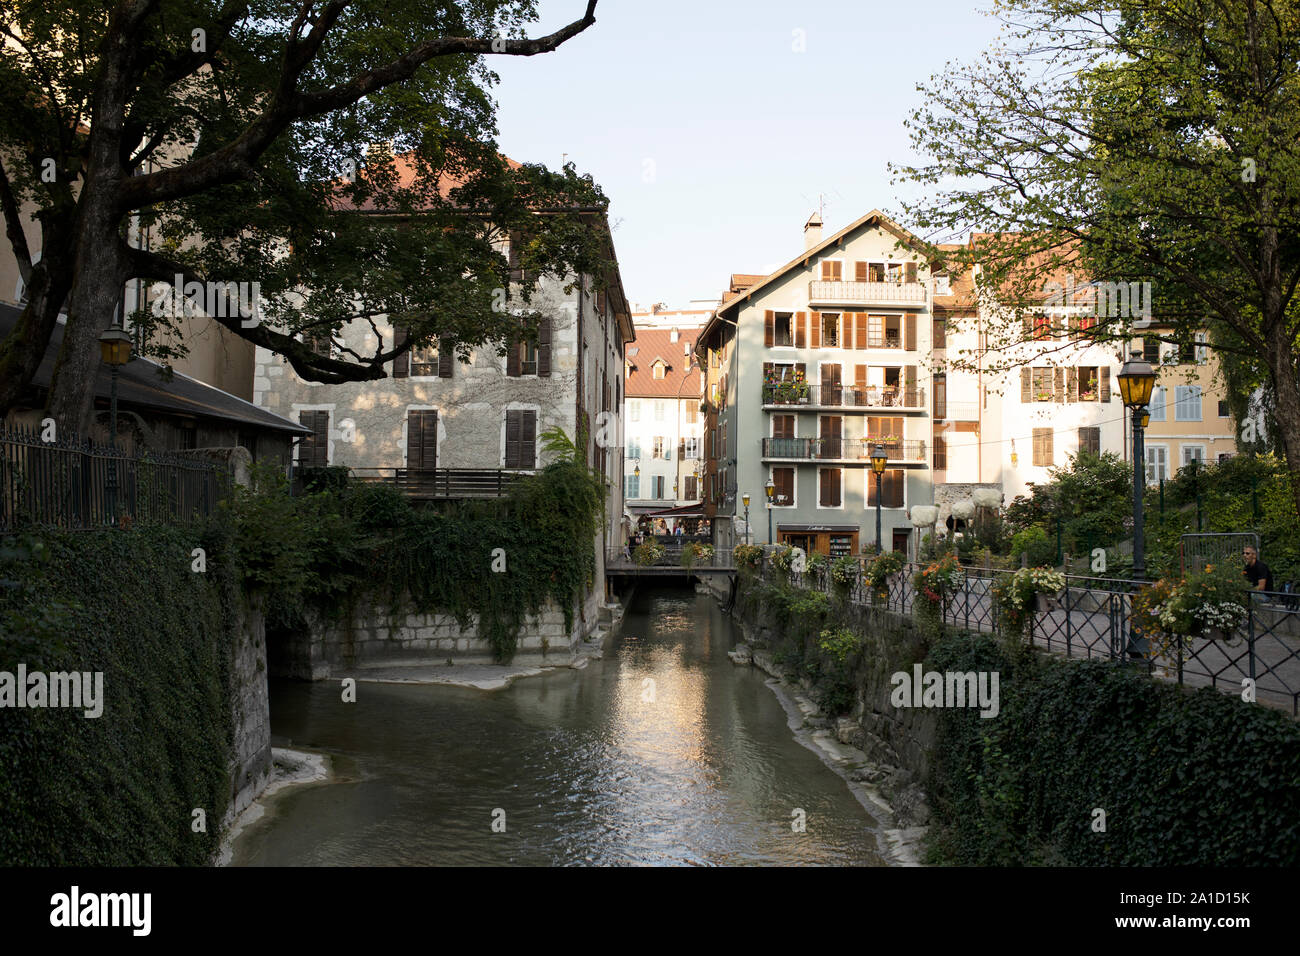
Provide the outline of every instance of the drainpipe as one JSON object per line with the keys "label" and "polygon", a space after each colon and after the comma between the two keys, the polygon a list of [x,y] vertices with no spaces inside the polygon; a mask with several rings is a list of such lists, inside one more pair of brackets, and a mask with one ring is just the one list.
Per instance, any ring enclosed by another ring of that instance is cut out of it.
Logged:
{"label": "drainpipe", "polygon": [[[583,391],[585,384],[583,361],[584,327],[584,313],[583,300],[585,293],[585,276],[580,274],[577,292],[576,322],[577,326],[576,352],[577,358],[577,373],[575,407],[575,440],[580,436],[584,410],[584,396]],[[585,624],[585,597],[579,601],[578,613],[580,622]],[[583,438],[582,461],[589,467],[587,438]],[[603,569],[604,557],[602,553],[600,560]]]}

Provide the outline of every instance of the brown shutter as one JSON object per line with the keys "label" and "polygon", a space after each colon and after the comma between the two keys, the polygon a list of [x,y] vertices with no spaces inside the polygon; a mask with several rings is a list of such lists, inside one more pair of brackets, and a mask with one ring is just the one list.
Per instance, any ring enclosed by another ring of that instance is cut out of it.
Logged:
{"label": "brown shutter", "polygon": [[1024,316],[1022,319],[1023,331],[1023,338],[1027,341],[1033,337],[1033,330],[1032,319],[1028,316]]}
{"label": "brown shutter", "polygon": [[532,469],[536,467],[536,439],[537,413],[534,409],[520,412],[520,436],[519,449],[520,467],[527,469]]}
{"label": "brown shutter", "polygon": [[[409,378],[409,351],[403,351],[394,358],[393,378]],[[405,345],[409,337],[407,328],[399,326],[394,326],[394,348],[400,348]]]}
{"label": "brown shutter", "polygon": [[1053,373],[1053,401],[1059,402],[1063,401],[1065,397],[1064,374],[1064,369],[1060,367],[1056,367]]}
{"label": "brown shutter", "polygon": [[807,333],[806,326],[808,317],[806,312],[796,312],[795,344],[796,348],[807,348]]}
{"label": "brown shutter", "polygon": [[856,334],[855,336],[856,340],[855,345],[857,350],[864,350],[868,348],[868,317],[866,313],[855,313]]}
{"label": "brown shutter", "polygon": [[918,280],[918,268],[916,262],[907,262],[905,265],[905,281],[908,283],[916,283]]}
{"label": "brown shutter", "polygon": [[814,311],[810,313],[810,348],[821,348],[821,313]]}
{"label": "brown shutter", "polygon": [[679,461],[685,460],[685,442],[684,438],[679,438],[679,441],[677,455]]}
{"label": "brown shutter", "polygon": [[800,373],[804,373],[804,377],[806,381],[806,363],[795,363],[795,371]]}
{"label": "brown shutter", "polygon": [[1031,383],[1032,369],[1024,366],[1021,370],[1021,401],[1026,404],[1030,403],[1033,399],[1031,391],[1032,386]]}
{"label": "brown shutter", "polygon": [[821,264],[821,277],[822,281],[831,281],[833,278],[832,268],[833,264],[829,261],[823,261]]}
{"label": "brown shutter", "polygon": [[1100,391],[1100,398],[1101,402],[1108,402],[1111,400],[1110,377],[1110,370],[1109,366],[1103,366],[1099,369]]}
{"label": "brown shutter", "polygon": [[506,414],[505,460],[503,465],[507,468],[518,468],[520,459],[521,417],[521,412],[510,410]]}
{"label": "brown shutter", "polygon": [[1079,369],[1076,367],[1070,367],[1066,369],[1066,399],[1067,403],[1074,403],[1079,401]]}
{"label": "brown shutter", "polygon": [[299,423],[313,432],[310,436],[304,436],[299,445],[298,464],[300,468],[309,468],[326,467],[328,463],[328,443],[329,411],[304,411],[299,413]]}
{"label": "brown shutter", "polygon": [[909,365],[904,368],[904,405],[909,408],[918,407],[917,396],[917,370],[916,366]]}
{"label": "brown shutter", "polygon": [[902,508],[904,503],[904,471],[895,469],[885,473],[887,497],[886,503],[888,507]]}
{"label": "brown shutter", "polygon": [[854,404],[861,406],[867,405],[867,366],[860,364],[854,366],[854,387],[855,395]]}
{"label": "brown shutter", "polygon": [[436,467],[437,411],[409,411],[407,418],[407,468],[414,471],[433,471]]}
{"label": "brown shutter", "polygon": [[764,314],[765,325],[764,332],[764,341],[765,347],[770,348],[774,346],[774,331],[775,313],[771,310],[766,310]]}
{"label": "brown shutter", "polygon": [[831,503],[828,501],[829,495],[829,488],[830,469],[819,469],[819,504],[826,506]]}
{"label": "brown shutter", "polygon": [[552,325],[550,317],[545,315],[541,321],[538,334],[537,355],[537,372],[540,377],[551,377]]}
{"label": "brown shutter", "polygon": [[444,339],[439,342],[439,369],[438,373],[439,377],[451,379],[453,373],[453,363],[454,351],[452,343],[450,339]]}
{"label": "brown shutter", "polygon": [[868,264],[862,260],[855,263],[855,282],[868,282]]}
{"label": "brown shutter", "polygon": [[840,316],[840,346],[845,349],[852,349],[853,345],[853,314],[848,312],[842,312]]}
{"label": "brown shutter", "polygon": [[513,340],[508,344],[507,359],[507,376],[512,377],[519,377],[521,374],[521,353],[520,342]]}
{"label": "brown shutter", "polygon": [[1044,429],[1044,448],[1045,460],[1049,466],[1054,463],[1054,437],[1052,429]]}
{"label": "brown shutter", "polygon": [[904,346],[907,351],[917,351],[917,318],[914,313],[910,313],[905,316],[904,323],[904,336],[905,342]]}

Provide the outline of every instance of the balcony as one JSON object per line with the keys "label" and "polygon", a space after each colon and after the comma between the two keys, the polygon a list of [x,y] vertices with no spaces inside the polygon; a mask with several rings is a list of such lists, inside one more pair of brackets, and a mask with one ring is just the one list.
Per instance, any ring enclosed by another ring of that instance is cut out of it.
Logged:
{"label": "balcony", "polygon": [[508,494],[511,484],[531,471],[447,469],[419,470],[400,468],[351,468],[351,475],[356,481],[390,484],[406,496],[415,499],[498,498]]}
{"label": "balcony", "polygon": [[856,282],[811,280],[809,286],[809,303],[811,307],[898,306],[913,308],[924,308],[927,300],[925,285],[918,282]]}
{"label": "balcony", "polygon": [[880,441],[870,438],[763,438],[762,457],[764,461],[811,461],[841,463],[866,463],[877,444],[884,446],[889,463],[926,465],[926,442],[922,440],[906,440]]}
{"label": "balcony", "polygon": [[790,406],[800,406],[810,409],[857,409],[869,412],[878,411],[923,411],[925,407],[925,390],[917,386],[877,386],[861,387],[846,385],[827,385],[787,382],[763,385],[763,404],[766,409],[778,409]]}

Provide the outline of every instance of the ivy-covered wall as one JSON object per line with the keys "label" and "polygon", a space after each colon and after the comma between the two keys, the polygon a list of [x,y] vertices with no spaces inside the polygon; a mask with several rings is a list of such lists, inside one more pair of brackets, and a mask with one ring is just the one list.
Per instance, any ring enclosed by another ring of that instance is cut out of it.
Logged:
{"label": "ivy-covered wall", "polygon": [[[103,712],[91,719],[78,709],[1,709],[0,717],[0,865],[204,865],[211,860],[230,796],[235,726],[231,682],[232,653],[241,610],[232,566],[220,543],[182,529],[149,529],[42,534],[6,538],[0,545],[0,670],[103,672]],[[206,571],[195,572],[192,551],[206,548]],[[194,831],[195,809],[204,810],[205,833]]]}

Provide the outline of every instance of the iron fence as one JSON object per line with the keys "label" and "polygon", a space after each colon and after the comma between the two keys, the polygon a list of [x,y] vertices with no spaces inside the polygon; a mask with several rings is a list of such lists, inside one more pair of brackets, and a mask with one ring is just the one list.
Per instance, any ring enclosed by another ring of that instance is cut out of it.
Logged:
{"label": "iron fence", "polygon": [[19,428],[0,428],[0,532],[10,532],[30,525],[82,530],[112,525],[114,514],[119,524],[183,524],[212,514],[217,497],[217,470],[212,463],[180,456],[147,452],[133,455],[111,447],[68,439],[44,441],[38,431]]}
{"label": "iron fence", "polygon": [[[1289,708],[1294,717],[1300,712],[1300,610],[1290,594],[1250,591],[1248,620],[1232,633],[1173,640],[1167,648],[1149,643],[1137,629],[1130,627],[1131,602],[1138,586],[1131,580],[1065,575],[1066,585],[1056,596],[1040,595],[1027,625],[1027,639],[1040,648],[1069,657],[1095,658],[1138,664],[1155,676],[1191,686],[1207,686],[1238,695],[1251,685],[1259,702]],[[956,628],[1002,636],[1002,624],[992,594],[994,582],[1012,570],[966,567],[962,584],[946,597],[942,621]],[[904,615],[911,614],[915,596],[912,580],[920,565],[909,565],[890,577],[879,595],[871,592],[858,573],[852,587],[836,590],[827,571],[788,572],[783,576],[789,584],[833,593],[855,605],[878,607]],[[765,553],[759,573],[766,582],[781,576]]]}

